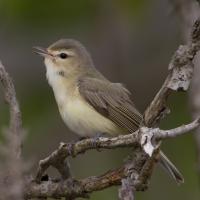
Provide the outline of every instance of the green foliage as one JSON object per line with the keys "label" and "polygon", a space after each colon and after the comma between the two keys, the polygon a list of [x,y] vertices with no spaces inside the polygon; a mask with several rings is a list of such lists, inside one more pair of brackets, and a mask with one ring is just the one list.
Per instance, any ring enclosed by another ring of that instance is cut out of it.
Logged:
{"label": "green foliage", "polygon": [[[38,26],[44,24],[53,26],[57,26],[76,23],[80,23],[83,21],[94,22],[93,20],[97,17],[100,12],[104,12],[104,5],[107,1],[82,0],[76,0],[74,1],[66,0],[51,1],[43,0],[45,1],[35,0],[1,0],[0,5],[0,16],[5,20],[11,21],[17,23],[25,24],[30,25],[36,25]],[[144,0],[141,1],[137,0],[132,1],[130,0],[123,1],[117,0],[119,1],[113,1],[114,8],[117,6],[123,11],[132,15],[133,14],[138,13],[145,4]]]}

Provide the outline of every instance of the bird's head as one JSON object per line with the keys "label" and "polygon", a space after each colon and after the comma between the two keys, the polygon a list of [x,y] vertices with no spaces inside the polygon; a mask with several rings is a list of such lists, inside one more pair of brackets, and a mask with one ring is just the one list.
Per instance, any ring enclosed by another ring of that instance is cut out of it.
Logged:
{"label": "bird's head", "polygon": [[79,42],[75,40],[71,39],[61,39],[51,45],[47,48],[38,47],[34,47],[35,52],[45,58],[45,64],[48,70],[51,66],[52,70],[56,71],[61,70],[65,72],[69,75],[75,73],[79,73],[86,70],[87,69],[93,67],[93,64],[89,54],[83,45]]}

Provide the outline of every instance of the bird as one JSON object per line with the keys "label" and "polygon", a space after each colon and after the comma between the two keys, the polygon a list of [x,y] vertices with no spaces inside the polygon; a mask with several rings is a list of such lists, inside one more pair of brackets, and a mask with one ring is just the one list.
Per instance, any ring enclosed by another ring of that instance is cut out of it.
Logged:
{"label": "bird", "polygon": [[[89,52],[87,50],[79,41],[72,39],[61,39],[51,44],[48,48],[36,47],[34,48],[36,53],[44,57],[44,63],[46,67],[46,77],[50,86],[51,86],[58,106],[59,112],[64,122],[68,127],[70,129],[81,137],[94,137],[99,133],[106,134],[110,136],[116,136],[122,134],[128,134],[132,133],[138,129],[142,123],[143,117],[141,113],[137,109],[131,98],[131,93],[122,83],[114,83],[108,80],[95,66]],[[172,162],[167,157],[163,152],[160,152],[160,162],[162,165],[168,172],[175,181],[179,184],[184,182],[184,179],[182,175]]]}

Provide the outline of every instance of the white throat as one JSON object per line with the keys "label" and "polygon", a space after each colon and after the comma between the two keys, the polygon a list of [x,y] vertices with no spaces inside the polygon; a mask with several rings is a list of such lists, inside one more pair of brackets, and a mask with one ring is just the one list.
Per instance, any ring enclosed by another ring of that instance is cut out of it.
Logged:
{"label": "white throat", "polygon": [[59,71],[53,62],[49,59],[45,59],[44,63],[45,61],[46,71],[46,77],[50,86],[53,88],[57,83],[59,80],[59,76],[58,78],[57,74]]}

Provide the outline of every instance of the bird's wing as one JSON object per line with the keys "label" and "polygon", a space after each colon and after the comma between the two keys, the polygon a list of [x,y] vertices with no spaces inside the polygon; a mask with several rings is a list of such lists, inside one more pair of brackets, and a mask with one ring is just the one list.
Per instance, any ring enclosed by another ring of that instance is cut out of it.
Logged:
{"label": "bird's wing", "polygon": [[133,132],[138,129],[139,126],[141,122],[142,118],[141,114],[138,112],[133,103],[130,99],[130,93],[122,84],[118,83],[110,83],[110,82],[94,78],[83,78],[79,80],[78,85],[79,92],[82,97],[97,111],[103,115],[111,120],[120,127],[130,132]]}

